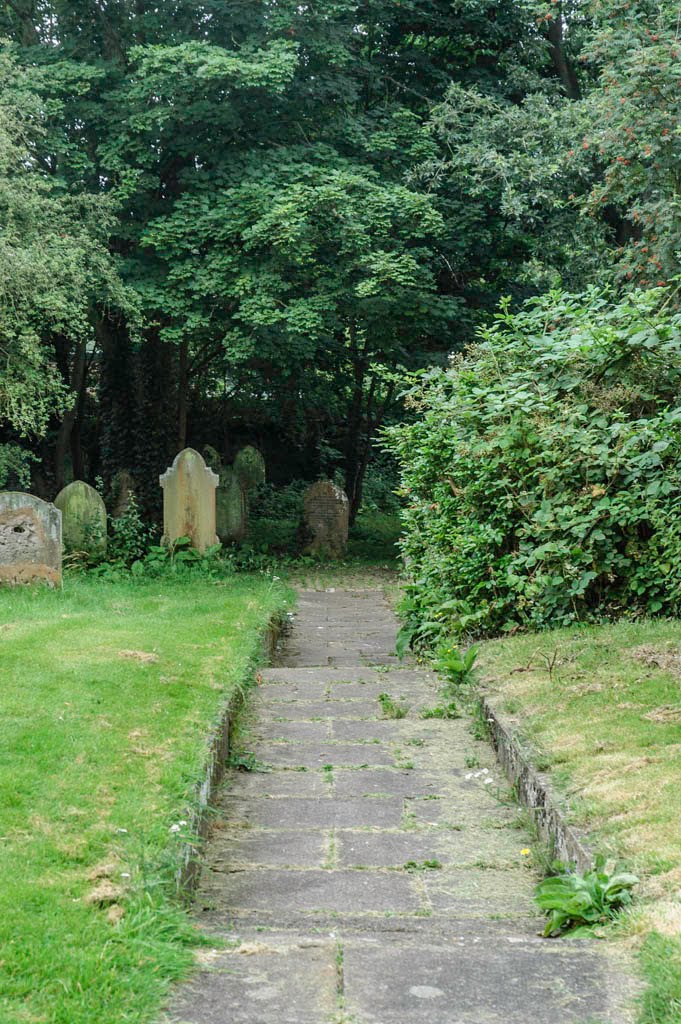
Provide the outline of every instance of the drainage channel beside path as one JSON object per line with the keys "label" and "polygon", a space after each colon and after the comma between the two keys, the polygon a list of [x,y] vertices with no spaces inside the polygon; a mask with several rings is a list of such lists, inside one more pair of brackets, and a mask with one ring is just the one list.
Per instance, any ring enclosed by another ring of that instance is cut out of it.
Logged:
{"label": "drainage channel beside path", "polygon": [[[404,666],[394,656],[397,620],[380,590],[301,591],[294,626],[276,666],[265,671],[251,706],[248,744],[263,771],[230,771],[222,792],[195,899],[195,915],[207,932],[228,940],[227,948],[201,952],[201,966],[193,980],[179,989],[169,1018],[178,1024],[608,1024],[629,1024],[627,971],[608,944],[538,938],[542,925],[531,900],[536,878],[521,851],[531,842],[487,743],[473,738],[469,721],[422,718],[422,711],[438,704],[437,681],[428,671]],[[385,718],[378,697],[383,693],[409,711],[405,718]]]}

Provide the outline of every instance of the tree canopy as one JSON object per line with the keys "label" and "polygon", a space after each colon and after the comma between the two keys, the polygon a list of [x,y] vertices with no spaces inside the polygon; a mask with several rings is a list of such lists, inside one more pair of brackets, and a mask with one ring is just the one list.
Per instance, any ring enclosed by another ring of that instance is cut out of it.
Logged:
{"label": "tree canopy", "polygon": [[610,280],[620,288],[668,281],[678,272],[679,160],[677,47],[674,11],[654,2],[540,5],[521,0],[406,0],[402,2],[255,0],[124,2],[11,0],[0,5],[0,226],[2,377],[0,383],[0,470],[6,482],[25,480],[32,459],[33,488],[51,497],[69,475],[110,482],[121,468],[135,477],[146,516],[158,515],[157,474],[184,443],[211,444],[229,458],[242,442],[258,442],[283,481],[294,473],[315,477],[323,450],[343,477],[356,512],[374,438],[400,407],[399,373],[439,362],[469,343],[504,294],[521,300],[559,283],[575,290]]}

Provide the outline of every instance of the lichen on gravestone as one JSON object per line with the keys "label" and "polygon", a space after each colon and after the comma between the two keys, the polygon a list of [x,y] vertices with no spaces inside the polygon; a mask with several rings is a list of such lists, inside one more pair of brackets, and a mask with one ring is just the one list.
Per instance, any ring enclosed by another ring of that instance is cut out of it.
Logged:
{"label": "lichen on gravestone", "polygon": [[207,466],[202,456],[194,449],[186,448],[175,457],[173,463],[159,479],[163,491],[164,523],[163,543],[172,544],[182,537],[188,537],[193,547],[201,553],[218,541],[216,530],[216,491],[219,481],[218,475]]}
{"label": "lichen on gravestone", "polygon": [[304,513],[305,525],[311,539],[306,549],[309,553],[326,555],[331,558],[340,558],[344,555],[348,540],[349,524],[349,501],[344,491],[330,480],[322,480],[312,485],[306,492],[304,498]]}
{"label": "lichen on gravestone", "polygon": [[0,583],[13,585],[40,582],[55,585],[61,584],[62,572],[62,516],[58,507],[35,496],[21,492],[6,491],[0,493]]}
{"label": "lichen on gravestone", "polygon": [[105,504],[97,491],[87,483],[79,480],[69,484],[60,491],[55,500],[55,504],[62,514],[63,547],[66,554],[81,556],[89,561],[95,561],[105,557],[107,545],[107,516]]}

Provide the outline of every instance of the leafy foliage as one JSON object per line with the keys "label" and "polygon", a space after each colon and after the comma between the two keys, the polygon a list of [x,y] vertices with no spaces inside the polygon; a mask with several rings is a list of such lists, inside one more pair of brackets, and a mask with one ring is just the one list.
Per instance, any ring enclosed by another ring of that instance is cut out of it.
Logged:
{"label": "leafy foliage", "polygon": [[413,578],[405,607],[413,629],[431,643],[454,632],[482,633],[561,624],[622,614],[675,613],[681,606],[681,520],[679,463],[681,410],[678,399],[681,370],[681,316],[670,309],[667,291],[634,292],[617,302],[596,290],[577,297],[554,292],[513,313],[506,304],[466,357],[457,357],[447,371],[431,374],[411,393],[410,402],[422,415],[415,423],[390,429],[389,444],[401,460],[406,507],[403,552]]}
{"label": "leafy foliage", "polygon": [[635,875],[626,872],[612,873],[607,870],[605,859],[601,856],[597,858],[593,869],[582,874],[563,871],[540,882],[535,893],[535,900],[540,908],[549,914],[543,936],[548,937],[576,928],[592,926],[605,923],[615,918],[620,911],[631,903],[631,891],[639,880]]}

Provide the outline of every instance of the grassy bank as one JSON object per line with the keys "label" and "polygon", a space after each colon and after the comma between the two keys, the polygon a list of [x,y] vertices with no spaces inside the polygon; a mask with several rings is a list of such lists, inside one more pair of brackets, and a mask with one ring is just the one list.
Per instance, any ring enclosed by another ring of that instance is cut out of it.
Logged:
{"label": "grassy bank", "polygon": [[0,1021],[94,1024],[150,1021],[158,1009],[170,981],[186,970],[194,937],[185,913],[172,898],[172,881],[194,790],[206,755],[205,738],[233,689],[247,679],[269,616],[285,604],[286,591],[259,576],[215,581],[191,576],[177,580],[111,581],[81,578],[68,581],[62,593],[39,590],[0,591],[0,871]]}
{"label": "grassy bank", "polygon": [[643,998],[640,1020],[646,1024],[677,1024],[681,1017],[681,738],[681,622],[655,621],[524,635],[484,644],[479,659],[484,682],[505,715],[514,719],[537,764],[549,773],[557,790],[568,798],[573,822],[588,830],[598,849],[627,863],[641,878],[637,904],[622,923],[623,932],[641,943],[641,960],[650,988]]}

